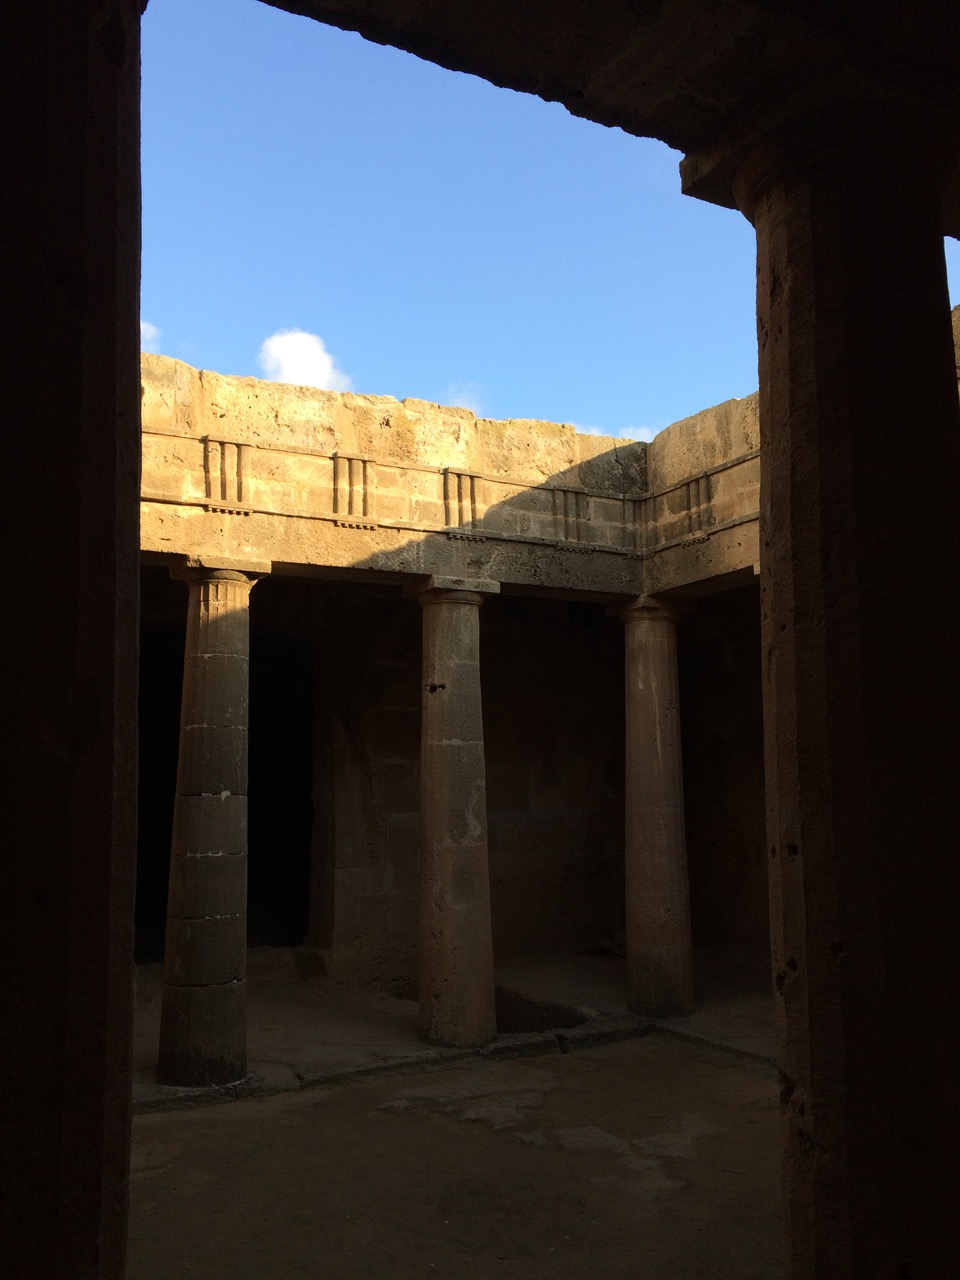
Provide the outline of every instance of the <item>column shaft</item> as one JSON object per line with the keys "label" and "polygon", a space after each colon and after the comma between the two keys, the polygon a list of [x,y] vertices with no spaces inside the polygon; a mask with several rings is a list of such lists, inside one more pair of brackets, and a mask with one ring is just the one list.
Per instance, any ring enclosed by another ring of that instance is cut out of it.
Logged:
{"label": "column shaft", "polygon": [[162,1082],[186,1086],[224,1084],[246,1074],[246,915],[247,721],[250,577],[233,571],[187,571],[189,601],[164,966],[159,1073]]}
{"label": "column shaft", "polygon": [[758,235],[758,320],[763,451],[761,515],[764,667],[772,938],[784,1123],[784,1193],[789,1239],[788,1273],[794,1280],[952,1275],[960,1252],[957,1079],[959,1072],[958,832],[960,825],[960,690],[957,656],[960,541],[955,495],[960,466],[960,424],[943,253],[942,166],[926,147],[943,133],[930,122],[912,138],[879,111],[818,146],[806,138],[757,154],[741,171],[738,196]]}
{"label": "column shaft", "polygon": [[422,1033],[431,1041],[449,1045],[480,1045],[495,1037],[496,1028],[487,838],[485,771],[479,664],[479,608],[484,596],[471,591],[431,590],[420,595],[423,612],[423,677],[421,761],[421,893],[420,1020]]}
{"label": "column shaft", "polygon": [[625,856],[628,1005],[635,1012],[655,1017],[691,1011],[693,1004],[693,969],[685,831],[675,621],[669,612],[651,603],[640,602],[625,611],[626,811]]}
{"label": "column shaft", "polygon": [[0,1042],[4,1047],[0,1118],[0,1272],[18,1280],[117,1280],[124,1275],[128,1199],[133,910],[136,833],[139,457],[140,376],[137,333],[140,252],[139,7],[124,0],[37,1],[0,8],[0,47],[4,48],[6,108],[0,121],[7,186],[3,205],[4,471],[9,478],[3,500],[4,589],[0,635],[5,730],[0,737],[0,813],[3,883],[0,892]]}

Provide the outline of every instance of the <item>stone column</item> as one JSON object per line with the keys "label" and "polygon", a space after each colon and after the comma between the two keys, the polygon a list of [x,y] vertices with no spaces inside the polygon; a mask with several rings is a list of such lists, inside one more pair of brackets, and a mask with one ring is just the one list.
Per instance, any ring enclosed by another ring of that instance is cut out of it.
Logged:
{"label": "stone column", "polygon": [[761,501],[762,593],[772,943],[784,1122],[784,1193],[789,1235],[788,1274],[796,1280],[953,1275],[960,1252],[960,1190],[957,1178],[960,979],[958,849],[960,845],[960,700],[957,479],[960,474],[960,422],[943,249],[943,189],[948,160],[957,151],[957,123],[886,104],[848,105],[777,129],[745,155],[735,185],[739,205],[755,225],[758,243],[758,321],[763,452]]}
{"label": "stone column", "polygon": [[625,861],[628,1006],[635,1012],[654,1018],[688,1012],[693,1009],[693,964],[686,851],[677,666],[676,620],[671,612],[650,598],[641,598],[622,612],[625,628],[626,798]]}
{"label": "stone column", "polygon": [[0,1272],[18,1280],[119,1280],[124,1274],[128,1193],[133,925],[136,830],[140,393],[138,334],[140,237],[139,6],[124,0],[37,1],[0,8],[0,46],[9,51],[5,85],[9,104],[0,121],[7,186],[3,211],[4,402],[3,601],[0,634],[4,727],[0,739],[0,813],[3,880],[0,896],[0,1044],[4,1045],[0,1111]]}
{"label": "stone column", "polygon": [[226,1084],[246,1075],[246,1000],[247,728],[249,629],[248,604],[253,577],[231,570],[199,568],[179,572],[189,586],[180,743],[171,856],[158,1075],[162,1083],[186,1086]]}
{"label": "stone column", "polygon": [[429,589],[418,595],[423,609],[423,672],[421,762],[421,888],[420,1023],[422,1034],[435,1043],[458,1046],[482,1045],[496,1036],[496,1023],[488,861],[484,749],[479,662],[479,610],[486,592],[499,590],[498,584],[433,578]]}

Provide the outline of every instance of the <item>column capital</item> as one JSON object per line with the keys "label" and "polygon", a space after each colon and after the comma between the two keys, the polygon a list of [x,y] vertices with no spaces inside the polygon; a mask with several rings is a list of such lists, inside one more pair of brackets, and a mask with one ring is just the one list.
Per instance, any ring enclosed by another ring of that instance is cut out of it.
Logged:
{"label": "column capital", "polygon": [[261,578],[269,575],[272,569],[272,562],[268,561],[237,559],[226,557],[187,556],[181,558],[170,567],[171,578],[188,582],[202,580],[248,581],[252,584]]}
{"label": "column capital", "polygon": [[207,582],[234,582],[251,586],[258,580],[260,575],[253,575],[236,570],[220,569],[212,569],[204,567],[188,567],[171,568],[171,578],[188,583]]}
{"label": "column capital", "polygon": [[439,602],[473,604],[480,607],[487,595],[500,593],[500,583],[494,580],[482,579],[473,579],[435,575],[430,577],[424,585],[418,587],[414,593],[421,605]]}
{"label": "column capital", "polygon": [[909,156],[929,170],[931,181],[945,186],[960,149],[960,116],[933,105],[893,94],[864,96],[849,86],[840,86],[826,101],[822,93],[777,101],[768,112],[752,115],[747,122],[735,125],[706,146],[688,154],[681,163],[683,193],[714,203],[740,209],[750,220],[755,203],[774,182],[815,164],[871,155],[889,157],[892,181],[898,170],[897,157]]}
{"label": "column capital", "polygon": [[641,595],[618,609],[617,613],[624,622],[639,620],[667,620],[675,622],[682,616],[690,611],[689,606],[674,603],[652,595]]}

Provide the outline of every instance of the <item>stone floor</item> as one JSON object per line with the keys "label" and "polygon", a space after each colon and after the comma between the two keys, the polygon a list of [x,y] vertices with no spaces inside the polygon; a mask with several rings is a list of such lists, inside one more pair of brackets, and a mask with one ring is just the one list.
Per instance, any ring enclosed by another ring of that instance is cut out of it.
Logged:
{"label": "stone floor", "polygon": [[[212,1106],[134,1116],[129,1280],[427,1280],[772,1280],[781,1274],[776,1083],[773,1068],[758,1059],[653,1031],[639,1038],[548,1056],[496,1061],[471,1058],[406,1074],[350,1079],[322,1087]],[[379,1053],[407,1034],[406,1016],[371,1006],[367,1023],[380,1028]],[[347,1018],[339,1034],[338,1060],[375,1049]],[[289,1040],[285,1050],[307,1051]]]}
{"label": "stone floor", "polygon": [[[134,1120],[130,1280],[256,1280],[444,1277],[448,1280],[643,1280],[770,1280],[779,1274],[775,1087],[770,1004],[762,975],[731,954],[698,953],[698,1009],[691,1016],[648,1025],[625,1009],[623,961],[614,955],[539,955],[500,966],[498,980],[504,1025],[517,1026],[480,1053],[427,1047],[417,1036],[415,1003],[341,987],[300,974],[295,951],[251,953],[249,993],[250,1078],[238,1087],[207,1091],[164,1089],[154,1079],[161,985],[158,966],[139,969],[134,1094]],[[238,1100],[226,1107],[195,1105],[232,1096]]]}
{"label": "stone floor", "polygon": [[[693,1014],[658,1021],[656,1025],[669,1032],[729,1048],[772,1062],[775,1057],[772,1002],[768,962],[765,955],[759,965],[757,956],[731,949],[705,946],[698,948],[695,959],[697,1008]],[[497,971],[500,985],[536,1001],[547,1001],[560,1006],[574,1006],[588,1019],[620,1019],[626,1015],[624,962],[611,955],[556,954],[513,960]]]}
{"label": "stone floor", "polygon": [[[181,1106],[222,1096],[276,1093],[350,1077],[434,1066],[476,1056],[478,1051],[442,1049],[426,1045],[417,1035],[415,1002],[330,984],[323,976],[301,977],[296,951],[282,949],[251,953],[248,989],[250,1079],[227,1090],[181,1090],[158,1085],[155,1074],[160,1008],[160,966],[141,966],[138,971],[134,1051],[134,1108],[140,1110]],[[643,1033],[647,1026],[625,1008],[623,961],[614,955],[549,954],[512,961],[498,969],[499,994],[506,1011],[532,1030],[512,1030],[480,1054],[485,1058],[557,1054],[572,1047],[634,1037]],[[773,1061],[772,1002],[761,990],[763,985],[736,954],[702,952],[698,954],[698,1006],[695,1014],[656,1023],[663,1031]]]}

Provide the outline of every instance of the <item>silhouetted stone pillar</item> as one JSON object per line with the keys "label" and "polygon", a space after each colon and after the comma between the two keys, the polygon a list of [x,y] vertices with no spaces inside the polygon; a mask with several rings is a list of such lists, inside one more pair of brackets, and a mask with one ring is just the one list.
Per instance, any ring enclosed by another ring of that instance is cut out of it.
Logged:
{"label": "silhouetted stone pillar", "polygon": [[461,1046],[480,1045],[496,1037],[496,1025],[488,860],[485,770],[479,662],[479,610],[486,592],[499,590],[498,584],[434,578],[431,587],[418,596],[423,609],[423,671],[421,761],[421,878],[420,1023],[423,1036],[437,1043]]}
{"label": "silhouetted stone pillar", "polygon": [[867,1280],[954,1275],[960,1253],[957,1080],[960,1075],[960,979],[958,851],[960,844],[960,612],[958,608],[960,424],[943,249],[943,187],[948,157],[957,150],[957,123],[870,103],[801,120],[754,147],[739,168],[736,198],[757,229],[761,423],[763,435],[761,515],[764,667],[772,937],[785,1133],[784,1195],[789,1227],[789,1275],[797,1280]]}
{"label": "silhouetted stone pillar", "polygon": [[0,737],[0,812],[3,879],[0,891],[0,1041],[3,1058],[0,1113],[0,1273],[11,1280],[117,1280],[125,1273],[136,826],[139,465],[139,6],[120,0],[37,0],[0,8],[6,106],[0,119],[6,186],[3,205],[4,449],[2,654],[4,727]]}
{"label": "silhouetted stone pillar", "polygon": [[246,988],[247,754],[249,629],[248,601],[254,578],[237,571],[197,568],[177,572],[189,583],[189,595],[178,768],[171,856],[158,1076],[163,1083],[187,1086],[222,1085],[246,1075]]}
{"label": "silhouetted stone pillar", "polygon": [[625,863],[628,1007],[651,1018],[687,1012],[693,1008],[693,967],[685,831],[675,619],[672,613],[652,599],[642,598],[622,612],[625,629],[626,798]]}

